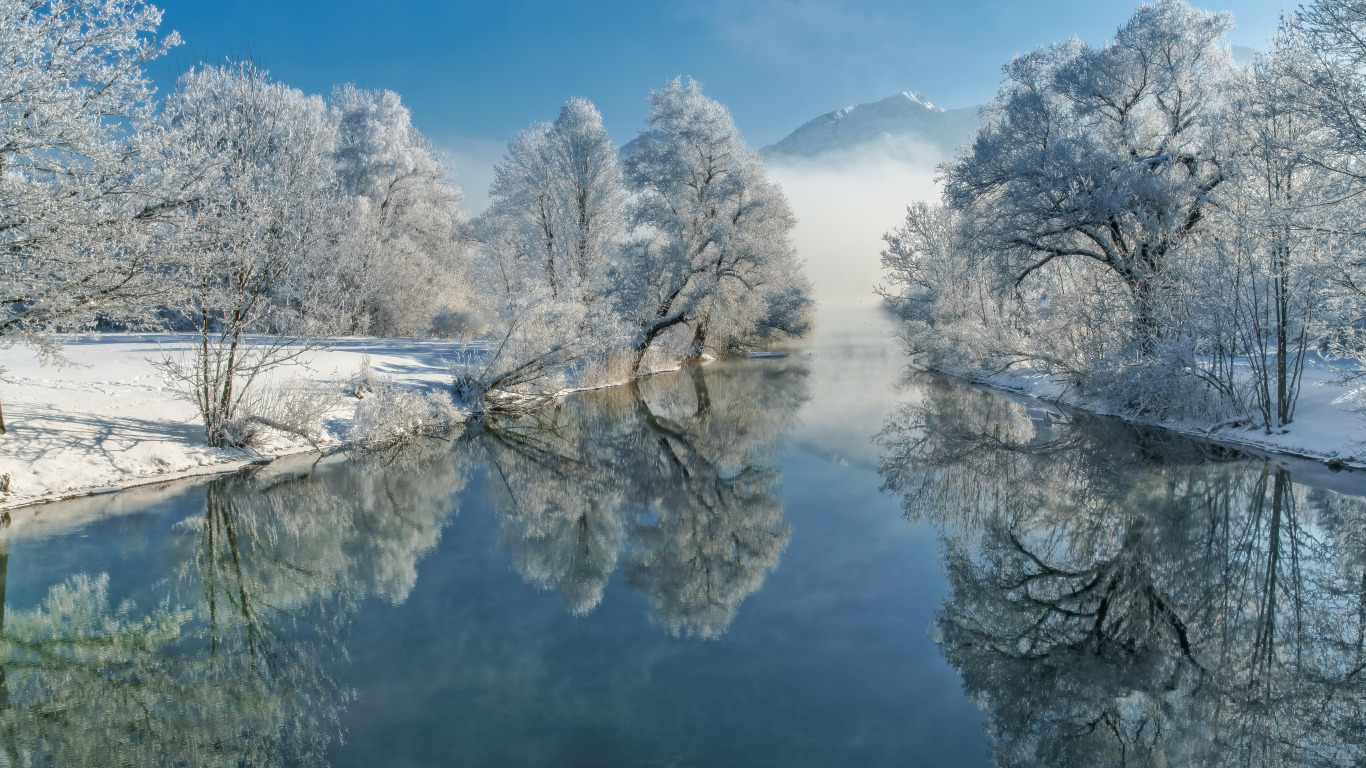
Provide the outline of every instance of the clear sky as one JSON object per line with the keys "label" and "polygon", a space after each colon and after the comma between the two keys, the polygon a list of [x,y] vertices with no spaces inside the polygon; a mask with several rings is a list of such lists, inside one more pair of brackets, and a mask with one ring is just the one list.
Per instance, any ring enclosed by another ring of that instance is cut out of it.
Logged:
{"label": "clear sky", "polygon": [[[327,93],[335,83],[396,90],[412,109],[417,126],[456,156],[492,150],[534,120],[552,119],[561,101],[578,94],[596,102],[614,139],[622,144],[634,136],[645,114],[645,95],[669,77],[687,73],[704,83],[708,94],[728,105],[749,142],[756,147],[775,142],[803,122],[826,111],[912,89],[948,108],[981,104],[994,94],[1002,65],[1012,54],[1075,35],[1088,42],[1102,42],[1130,15],[1136,3],[1075,0],[691,0],[682,3],[653,0],[387,0],[151,0],[165,10],[163,29],[177,29],[187,43],[153,69],[163,87],[187,64],[248,53],[281,80],[309,92]],[[1262,47],[1284,4],[1281,0],[1219,0],[1240,22],[1232,42]]]}

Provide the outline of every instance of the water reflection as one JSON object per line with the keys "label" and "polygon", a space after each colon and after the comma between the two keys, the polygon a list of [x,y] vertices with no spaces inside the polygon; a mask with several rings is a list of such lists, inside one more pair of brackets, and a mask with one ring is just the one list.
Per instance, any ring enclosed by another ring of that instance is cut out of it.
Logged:
{"label": "water reflection", "polygon": [[621,566],[627,586],[649,597],[651,619],[674,634],[716,638],[727,630],[741,604],[774,569],[790,535],[779,500],[781,447],[807,394],[807,368],[791,360],[722,367],[698,368],[576,398],[529,417],[491,421],[475,441],[487,465],[493,504],[514,567],[530,585],[558,591],[567,610],[579,616],[590,612],[601,602],[609,576]]}
{"label": "water reflection", "polygon": [[[325,672],[326,665],[343,654],[344,631],[362,597],[401,601],[413,585],[416,561],[434,546],[453,493],[464,484],[442,451],[404,472],[394,472],[374,459],[327,469],[325,482],[310,472],[282,475],[266,473],[217,479],[205,488],[203,511],[174,526],[170,547],[181,568],[151,587],[152,605],[111,598],[109,576],[77,574],[52,587],[38,606],[5,614],[0,640],[0,762],[6,765],[159,766],[319,765],[338,728],[338,712],[349,695]],[[9,558],[0,554],[0,598]]]}
{"label": "water reflection", "polygon": [[648,596],[650,617],[671,633],[712,638],[724,634],[741,604],[776,566],[790,534],[779,499],[781,444],[806,396],[806,369],[790,361],[659,375],[632,387],[585,394],[524,418],[495,420],[450,442],[425,442],[375,454],[219,478],[182,497],[164,539],[157,539],[157,562],[135,564],[128,585],[103,573],[70,575],[30,609],[4,610],[9,540],[0,538],[0,765],[257,766],[322,764],[352,693],[333,678],[354,617],[366,599],[402,604],[415,587],[420,561],[434,550],[471,477],[482,476],[515,571],[534,587],[557,590],[570,613],[585,615],[601,603],[608,578],[620,568],[629,587]]}
{"label": "water reflection", "polygon": [[942,533],[942,561],[950,592],[932,627],[944,655],[962,675],[966,691],[987,713],[994,758],[999,765],[1360,765],[1366,755],[1366,504],[1361,499],[1303,485],[1275,461],[1230,455],[1216,448],[1095,419],[1075,420],[926,376],[915,381],[920,398],[899,408],[882,432],[884,489],[899,495],[908,519],[933,523]]}

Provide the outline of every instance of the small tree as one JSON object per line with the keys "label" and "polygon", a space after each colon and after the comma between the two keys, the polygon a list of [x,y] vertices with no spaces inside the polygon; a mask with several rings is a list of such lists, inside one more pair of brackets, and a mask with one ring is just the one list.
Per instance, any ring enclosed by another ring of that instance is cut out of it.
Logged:
{"label": "small tree", "polygon": [[1284,21],[1270,52],[1259,56],[1240,84],[1236,106],[1239,117],[1230,133],[1235,149],[1230,167],[1231,186],[1220,199],[1218,246],[1225,258],[1218,261],[1226,276],[1232,274],[1234,306],[1226,310],[1238,335],[1237,345],[1250,366],[1252,400],[1267,431],[1289,424],[1294,418],[1306,354],[1330,315],[1322,300],[1328,291],[1325,257],[1329,253],[1332,201],[1340,187],[1316,159],[1326,137],[1301,78],[1303,63],[1308,53],[1292,19]]}

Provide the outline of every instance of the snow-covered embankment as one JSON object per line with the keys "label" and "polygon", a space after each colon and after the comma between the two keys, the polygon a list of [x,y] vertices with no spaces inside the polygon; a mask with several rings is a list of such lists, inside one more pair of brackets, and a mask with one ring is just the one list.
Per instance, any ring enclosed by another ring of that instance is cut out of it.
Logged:
{"label": "snow-covered embankment", "polygon": [[[7,351],[0,393],[8,433],[0,438],[0,479],[0,509],[181,477],[231,471],[252,461],[314,450],[308,441],[276,433],[256,450],[209,447],[197,410],[154,363],[169,354],[180,354],[186,338],[169,335],[108,334],[96,339],[76,339],[64,347],[72,365],[60,368],[44,366],[24,348]],[[317,385],[321,390],[358,372],[363,356],[368,353],[376,375],[393,377],[396,387],[418,390],[449,386],[452,364],[465,347],[463,342],[450,340],[346,338],[306,355],[299,363],[272,372],[263,387],[294,377]],[[340,398],[327,419],[322,445],[338,445],[349,437],[356,399]]]}

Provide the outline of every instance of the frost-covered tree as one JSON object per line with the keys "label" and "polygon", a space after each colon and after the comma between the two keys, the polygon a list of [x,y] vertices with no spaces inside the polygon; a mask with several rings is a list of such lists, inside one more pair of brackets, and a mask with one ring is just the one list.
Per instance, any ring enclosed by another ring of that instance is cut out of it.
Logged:
{"label": "frost-covered tree", "polygon": [[598,110],[587,99],[575,98],[564,103],[555,122],[537,124],[517,136],[498,168],[490,191],[491,203],[484,222],[501,274],[512,289],[548,292],[552,298],[565,298],[591,306],[602,301],[607,291],[607,273],[624,238],[623,204],[624,194],[616,149],[609,139]]}
{"label": "frost-covered tree", "polygon": [[1233,356],[1246,361],[1252,374],[1245,383],[1237,381],[1229,365],[1226,387],[1235,398],[1242,383],[1267,432],[1293,422],[1306,355],[1334,322],[1330,278],[1332,256],[1338,245],[1329,233],[1341,211],[1335,200],[1346,191],[1319,159],[1328,136],[1301,77],[1308,50],[1292,19],[1284,21],[1269,53],[1259,54],[1253,66],[1242,72],[1232,100],[1238,119],[1230,122],[1230,185],[1217,196],[1218,210],[1212,216],[1218,237],[1211,239],[1219,258],[1209,260],[1202,282],[1211,299],[1194,308],[1193,319],[1205,336],[1233,336],[1218,346],[1231,347]]}
{"label": "frost-covered tree", "polygon": [[666,334],[685,358],[694,358],[704,353],[747,349],[772,340],[801,336],[809,329],[812,306],[809,285],[790,239],[795,220],[782,191],[768,179],[760,156],[746,145],[725,106],[705,96],[697,82],[676,78],[650,94],[651,107],[647,123],[625,161],[626,176],[634,197],[630,212],[632,224],[646,234],[623,266],[624,312],[638,327],[635,367],[638,371],[646,353]]}
{"label": "frost-covered tree", "polygon": [[992,375],[1021,366],[1048,373],[1080,399],[1143,417],[1258,424],[1270,431],[1292,422],[1305,355],[1334,327],[1347,330],[1361,314],[1350,309],[1351,262],[1343,235],[1351,184],[1334,180],[1332,140],[1312,96],[1312,36],[1287,23],[1271,51],[1250,68],[1235,67],[1224,48],[1232,17],[1195,10],[1181,0],[1142,4],[1112,41],[1096,48],[1075,40],[1016,56],[975,140],[945,170],[943,207],[913,206],[903,227],[887,235],[885,296],[906,321],[907,347],[926,365],[962,376]]}
{"label": "frost-covered tree", "polygon": [[329,103],[329,117],[338,127],[334,155],[340,194],[347,199],[349,211],[336,245],[316,252],[305,288],[340,298],[340,302],[314,308],[313,324],[344,333],[371,333],[379,335],[426,335],[439,317],[464,309],[470,303],[465,245],[459,237],[463,222],[457,207],[461,192],[453,185],[444,159],[411,123],[411,112],[392,91],[366,91],[347,84],[334,90]]}
{"label": "frost-covered tree", "polygon": [[[183,75],[165,105],[159,124],[142,131],[145,152],[155,153],[166,181],[193,191],[195,203],[177,211],[159,245],[174,250],[178,264],[175,276],[185,291],[173,306],[196,334],[192,352],[186,358],[166,360],[167,370],[186,385],[202,416],[208,440],[215,446],[239,441],[231,426],[255,381],[265,371],[293,359],[306,350],[297,320],[311,308],[299,302],[301,269],[312,250],[336,241],[335,228],[343,218],[332,162],[336,132],[323,101],[271,80],[265,71],[249,63],[196,68]],[[314,296],[313,301],[327,301],[332,297]]]}
{"label": "frost-covered tree", "polygon": [[1138,344],[1140,354],[1151,354],[1165,333],[1164,295],[1174,254],[1186,243],[1204,219],[1210,196],[1225,178],[1216,128],[1225,115],[1223,92],[1232,64],[1222,42],[1232,16],[1195,10],[1181,0],[1162,0],[1140,7],[1109,43],[1095,48],[1074,40],[1018,56],[1005,67],[1006,82],[984,113],[985,125],[962,157],[946,167],[947,200],[971,217],[1007,282],[1018,290],[1029,281],[1044,284],[1081,260],[1096,267],[1081,282],[1115,279],[1127,295],[1127,312],[1116,306],[1121,328]]}
{"label": "frost-covered tree", "polygon": [[998,369],[1026,359],[1036,359],[1042,352],[1032,348],[1029,352],[1006,318],[1010,306],[996,289],[997,275],[984,250],[973,241],[974,229],[963,225],[963,215],[948,206],[918,202],[908,206],[904,224],[883,236],[888,247],[881,253],[885,280],[876,289],[888,306],[906,324],[902,336],[907,351],[924,367],[970,377],[984,361],[993,361]]}
{"label": "frost-covered tree", "polygon": [[49,360],[61,356],[51,331],[83,328],[100,313],[117,318],[137,313],[154,293],[159,251],[145,247],[141,225],[162,213],[161,202],[143,196],[138,172],[144,161],[127,141],[128,122],[149,116],[154,92],[143,66],[180,42],[176,33],[156,39],[161,11],[138,0],[3,0],[0,4],[0,348],[19,343],[34,347]]}
{"label": "frost-covered tree", "polygon": [[484,388],[544,387],[564,374],[567,368],[605,357],[616,336],[618,324],[610,301],[609,273],[624,239],[622,208],[624,195],[616,150],[603,127],[600,115],[589,101],[577,97],[565,103],[554,123],[539,123],[520,133],[495,171],[490,207],[478,225],[485,252],[478,269],[481,293],[497,318],[495,333],[499,341],[483,372],[477,375]]}
{"label": "frost-covered tree", "polygon": [[1334,181],[1343,188],[1337,195],[1336,217],[1327,229],[1337,245],[1326,278],[1333,289],[1320,298],[1335,325],[1325,334],[1322,346],[1332,354],[1360,359],[1366,358],[1366,343],[1359,320],[1366,315],[1366,257],[1362,256],[1361,194],[1366,183],[1366,63],[1366,4],[1353,0],[1318,0],[1301,7],[1296,19],[1296,33],[1301,37],[1300,56],[1292,73],[1304,87],[1302,95],[1323,129],[1323,136],[1310,158],[1328,172]]}

